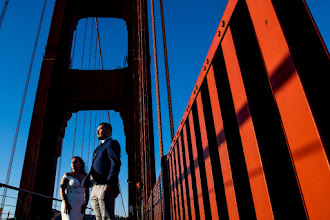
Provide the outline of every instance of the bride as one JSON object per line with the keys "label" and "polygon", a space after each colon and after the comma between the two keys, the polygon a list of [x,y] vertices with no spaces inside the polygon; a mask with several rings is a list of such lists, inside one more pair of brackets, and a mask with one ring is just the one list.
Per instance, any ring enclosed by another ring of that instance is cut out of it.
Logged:
{"label": "bride", "polygon": [[84,216],[85,210],[87,206],[89,198],[89,189],[84,187],[84,183],[86,176],[85,167],[85,163],[80,157],[76,156],[72,158],[71,163],[72,172],[65,173],[61,181],[61,187],[60,192],[62,200],[61,211],[61,216],[63,220],[82,220]]}

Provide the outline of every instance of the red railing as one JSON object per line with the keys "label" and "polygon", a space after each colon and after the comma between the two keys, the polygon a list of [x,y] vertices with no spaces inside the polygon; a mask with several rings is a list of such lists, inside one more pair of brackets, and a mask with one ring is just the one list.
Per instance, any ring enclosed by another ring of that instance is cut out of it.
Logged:
{"label": "red railing", "polygon": [[[149,213],[155,210],[157,204],[165,206],[164,213],[153,215],[153,219],[257,219],[330,219],[330,209],[329,132],[327,106],[326,100],[329,96],[327,73],[330,73],[330,63],[329,54],[322,40],[305,2],[301,0],[285,1],[231,0],[228,4],[193,91],[170,149],[164,160],[163,167],[164,198],[162,202],[150,203]],[[159,190],[162,179],[158,179],[153,196],[160,195]],[[157,197],[157,201],[163,198]]]}

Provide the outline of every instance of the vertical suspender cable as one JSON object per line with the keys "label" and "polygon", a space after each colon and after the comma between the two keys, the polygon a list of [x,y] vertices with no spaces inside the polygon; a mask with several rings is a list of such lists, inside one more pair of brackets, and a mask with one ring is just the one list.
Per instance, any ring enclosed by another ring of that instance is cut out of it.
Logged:
{"label": "vertical suspender cable", "polygon": [[81,153],[81,158],[83,158],[83,151],[84,141],[85,127],[86,113],[86,111],[84,111],[83,127],[82,134],[82,138]]}
{"label": "vertical suspender cable", "polygon": [[[55,198],[58,198],[58,195],[61,177],[60,176],[61,170],[62,158],[63,150],[61,150],[61,154],[60,156],[58,169],[57,174],[57,180],[56,187],[57,185],[56,190],[56,194]],[[55,211],[57,208],[57,200],[55,200]]]}
{"label": "vertical suspender cable", "polygon": [[75,35],[74,38],[73,46],[72,55],[70,61],[70,69],[72,67],[74,58],[76,45],[77,39],[78,29],[78,25],[74,34]]}
{"label": "vertical suspender cable", "polygon": [[153,41],[154,59],[155,72],[156,90],[157,105],[158,121],[159,140],[160,150],[160,155],[161,159],[163,155],[163,151],[162,132],[161,118],[160,105],[159,84],[158,75],[158,71],[157,52],[156,39],[155,22],[154,9],[154,5],[153,0],[151,0],[151,11],[152,19],[153,37]]}
{"label": "vertical suspender cable", "polygon": [[[75,50],[77,42],[78,29],[78,25],[75,32],[75,35],[73,45],[73,50],[71,58],[70,67],[71,68],[73,64],[75,54]],[[78,115],[78,111],[75,116],[75,123],[74,132],[73,143],[72,158],[74,155],[75,146],[76,134],[77,127]]]}
{"label": "vertical suspender cable", "polygon": [[[96,146],[95,141],[96,143],[96,132],[94,132],[93,141],[94,142],[93,145],[93,152],[95,150]],[[95,129],[97,125],[97,112],[95,112]]]}
{"label": "vertical suspender cable", "polygon": [[108,110],[107,112],[108,120],[109,124],[111,124],[110,119],[110,115]]}
{"label": "vertical suspender cable", "polygon": [[96,57],[97,51],[97,46],[98,42],[96,39],[95,43],[95,47],[94,58],[94,70],[96,70],[96,61],[97,55]]}
{"label": "vertical suspender cable", "polygon": [[163,2],[164,1],[160,0],[161,17],[162,27],[162,33],[163,41],[164,53],[165,65],[166,75],[167,91],[168,101],[169,115],[170,125],[171,139],[172,141],[174,137],[174,133],[173,116],[172,110],[171,91],[170,87],[169,70],[168,64],[167,49],[166,39],[165,28],[164,14],[163,7]]}
{"label": "vertical suspender cable", "polygon": [[93,44],[92,45],[93,41],[93,34],[94,26],[94,22],[92,22],[92,27],[91,36],[90,47],[89,62],[88,69],[90,69],[91,61],[92,52],[92,48]]}
{"label": "vertical suspender cable", "polygon": [[99,52],[100,56],[101,68],[103,71],[103,63],[101,50],[100,39],[99,33],[98,20],[96,16],[95,19],[96,27],[98,42]]}
{"label": "vertical suspender cable", "polygon": [[[36,51],[39,39],[39,37],[43,21],[47,0],[44,0],[44,2],[42,10],[38,28],[36,36],[33,50],[32,54],[29,68],[25,86],[22,100],[19,115],[15,133],[10,160],[7,173],[5,184],[7,184],[8,185],[12,168],[12,165],[14,157],[17,141],[18,136],[22,117],[26,98],[28,88],[31,74],[35,56]],[[7,192],[7,188],[5,188],[3,193],[2,200],[0,208],[4,209],[5,200]]]}
{"label": "vertical suspender cable", "polygon": [[85,29],[84,38],[83,45],[82,58],[81,65],[81,69],[83,69],[84,54],[85,48],[86,37],[87,29],[88,20],[86,17]]}
{"label": "vertical suspender cable", "polygon": [[0,16],[0,30],[4,19],[4,18],[7,8],[8,8],[9,0],[5,0],[7,1],[5,2]]}
{"label": "vertical suspender cable", "polygon": [[[86,37],[87,29],[88,20],[86,17],[85,30],[84,36],[83,47],[82,56],[81,65],[81,69],[83,69],[84,56],[85,48]],[[84,112],[83,127],[82,139],[81,154],[81,158],[83,158],[83,152],[84,136],[85,126],[86,112]]]}
{"label": "vertical suspender cable", "polygon": [[75,126],[74,131],[73,144],[72,157],[74,157],[75,144],[76,138],[77,123],[78,119],[78,111],[75,116]]}
{"label": "vertical suspender cable", "polygon": [[88,168],[89,166],[89,160],[90,148],[91,134],[92,119],[92,110],[90,113],[90,120],[89,133],[88,148],[87,162],[86,166],[87,165]]}
{"label": "vertical suspender cable", "polygon": [[[103,64],[102,57],[101,48],[100,39],[99,32],[98,21],[96,17],[95,18],[96,28],[98,41],[99,53],[100,56],[101,70],[103,70]],[[126,215],[127,217],[126,212],[124,204],[122,195],[119,181],[118,180],[119,189],[121,197],[123,208],[125,215],[125,217]],[[110,117],[109,110],[106,111],[108,118],[108,122],[110,125]]]}
{"label": "vertical suspender cable", "polygon": [[[90,123],[89,132],[88,149],[87,162],[86,166],[89,167],[89,162],[90,148],[91,132],[92,116],[92,110],[90,113]],[[90,49],[89,60],[88,69],[90,69],[91,61],[92,52],[93,38],[94,22],[92,22],[92,29],[91,34]]]}
{"label": "vertical suspender cable", "polygon": [[[98,21],[97,17],[95,17],[96,29],[97,34],[98,44],[100,59],[101,66],[101,70],[103,70],[103,62],[101,50],[100,36],[99,33]],[[109,125],[110,123],[110,117],[109,110],[107,110],[108,120],[109,118]]]}

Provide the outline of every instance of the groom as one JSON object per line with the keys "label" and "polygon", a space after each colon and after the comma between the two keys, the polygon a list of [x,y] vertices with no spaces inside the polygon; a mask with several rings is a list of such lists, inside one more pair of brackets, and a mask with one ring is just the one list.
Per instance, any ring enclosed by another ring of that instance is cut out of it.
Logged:
{"label": "groom", "polygon": [[96,220],[115,219],[114,210],[114,205],[115,199],[119,193],[118,179],[118,175],[120,170],[121,163],[120,158],[120,154],[121,150],[118,141],[112,139],[112,128],[110,124],[106,123],[101,123],[97,129],[97,135],[99,140],[101,140],[101,144],[95,149],[93,156],[93,160],[91,170],[88,175],[85,182],[85,188],[92,187],[91,198],[91,204],[95,214]]}

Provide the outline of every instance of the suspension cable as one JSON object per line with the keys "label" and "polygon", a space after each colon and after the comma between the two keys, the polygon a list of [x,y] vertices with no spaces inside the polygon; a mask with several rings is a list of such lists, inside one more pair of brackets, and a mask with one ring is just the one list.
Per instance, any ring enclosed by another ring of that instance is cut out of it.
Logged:
{"label": "suspension cable", "polygon": [[[96,29],[97,34],[98,42],[99,53],[101,66],[101,70],[103,70],[103,62],[101,50],[101,46],[100,39],[99,30],[97,17],[95,17]],[[106,111],[108,116],[109,122],[110,125],[110,117],[109,110]]]}
{"label": "suspension cable", "polygon": [[[78,24],[77,25],[74,38],[73,47],[72,55],[71,57],[70,68],[72,67],[75,55],[75,50],[77,42],[78,28],[79,27]],[[78,111],[75,116],[75,123],[74,132],[73,143],[72,158],[74,155],[75,146],[76,136],[77,125],[78,117]]]}
{"label": "suspension cable", "polygon": [[[101,70],[103,70],[103,65],[101,49],[100,39],[99,32],[98,21],[96,17],[95,16],[96,29],[97,33],[98,43],[100,59],[101,66]],[[121,199],[125,216],[127,216],[124,204],[123,197],[121,191],[120,183],[118,179],[118,182],[119,190],[121,197]],[[110,125],[110,115],[109,110],[106,111],[108,118],[108,122]]]}
{"label": "suspension cable", "polygon": [[[17,124],[13,143],[10,160],[7,173],[5,184],[8,184],[9,182],[10,177],[11,173],[13,160],[14,158],[17,141],[21,122],[22,117],[27,93],[31,74],[35,56],[40,34],[41,29],[45,12],[46,5],[48,0],[44,0],[43,6],[40,18],[36,36],[33,50],[32,54],[29,68],[26,81],[21,104],[18,120]],[[3,209],[6,197],[7,192],[7,188],[5,188],[3,194],[2,202],[0,207]],[[8,1],[7,4],[8,6]]]}
{"label": "suspension cable", "polygon": [[94,23],[93,21],[92,23],[91,37],[90,44],[90,49],[89,60],[88,69],[90,69],[91,62],[92,52],[93,38]]}
{"label": "suspension cable", "polygon": [[7,1],[5,2],[0,16],[0,30],[4,19],[4,18],[7,8],[8,8],[9,0],[5,0]]}
{"label": "suspension cable", "polygon": [[[60,157],[59,161],[59,165],[57,173],[57,177],[56,190],[56,194],[55,198],[58,198],[58,195],[60,183],[60,177],[61,179],[60,175],[61,171],[62,160],[63,150],[62,148]],[[57,200],[55,200],[55,210],[57,206]]]}
{"label": "suspension cable", "polygon": [[84,143],[85,129],[85,125],[86,115],[86,111],[84,111],[83,127],[82,134],[82,138],[81,153],[81,158],[83,158],[83,149]]}
{"label": "suspension cable", "polygon": [[85,28],[84,38],[83,45],[82,58],[81,65],[81,69],[83,69],[83,64],[84,58],[85,46],[86,38],[87,28],[88,20],[86,17]]}
{"label": "suspension cable", "polygon": [[98,20],[96,16],[95,19],[96,27],[98,42],[99,52],[101,67],[102,71],[103,69],[103,63],[101,49],[100,37],[99,33]]}
{"label": "suspension cable", "polygon": [[77,23],[75,34],[74,32],[74,39],[72,53],[70,60],[70,65],[69,69],[70,68],[72,67],[75,54],[75,50],[77,42],[78,28],[79,27]]}
{"label": "suspension cable", "polygon": [[[93,141],[94,142],[93,145],[93,152],[95,150],[96,146],[95,141],[96,143],[96,132],[94,132]],[[97,125],[97,112],[95,112],[95,129]]]}
{"label": "suspension cable", "polygon": [[158,74],[158,68],[157,53],[156,38],[155,23],[154,8],[154,4],[153,0],[151,0],[151,9],[152,21],[153,39],[154,60],[155,72],[156,90],[157,105],[158,121],[159,140],[160,150],[160,155],[161,159],[163,155],[163,150],[162,133],[162,129],[160,103],[159,85]]}
{"label": "suspension cable", "polygon": [[[97,47],[98,42],[95,38],[95,45],[94,58],[94,70],[96,70],[96,63],[97,53],[97,49],[98,45]],[[96,37],[97,39],[97,36]]]}
{"label": "suspension cable", "polygon": [[[88,168],[89,162],[90,148],[91,134],[92,118],[92,110],[90,113],[90,119],[89,134],[88,145],[87,166]],[[92,22],[92,29],[91,34],[90,47],[89,60],[88,69],[90,69],[92,53],[93,38],[94,22]]]}
{"label": "suspension cable", "polygon": [[[84,58],[85,48],[86,37],[87,31],[88,20],[86,17],[85,28],[84,37],[83,46],[81,65],[81,69],[83,69]],[[83,125],[82,138],[81,153],[81,158],[83,158],[83,150],[84,140],[85,126],[86,112],[84,112]]]}
{"label": "suspension cable", "polygon": [[170,87],[169,70],[168,64],[167,47],[166,40],[165,23],[164,18],[163,1],[161,0],[160,1],[161,16],[162,30],[163,43],[164,51],[165,66],[166,74],[167,94],[168,98],[168,102],[169,116],[170,123],[171,141],[172,141],[174,137],[174,133],[173,116],[172,110],[171,91]]}
{"label": "suspension cable", "polygon": [[107,113],[109,124],[111,124],[110,121],[110,117],[109,110],[107,110]]}
{"label": "suspension cable", "polygon": [[78,111],[75,116],[75,123],[74,132],[73,143],[72,158],[74,157],[75,144],[76,140],[76,133],[77,127],[78,115]]}
{"label": "suspension cable", "polygon": [[89,164],[89,159],[90,149],[90,145],[91,135],[91,131],[92,117],[92,110],[90,113],[90,121],[89,132],[88,147],[87,163],[87,168]]}

